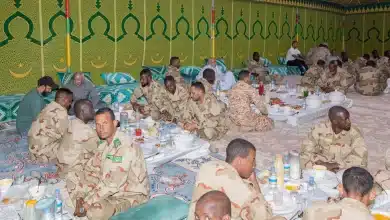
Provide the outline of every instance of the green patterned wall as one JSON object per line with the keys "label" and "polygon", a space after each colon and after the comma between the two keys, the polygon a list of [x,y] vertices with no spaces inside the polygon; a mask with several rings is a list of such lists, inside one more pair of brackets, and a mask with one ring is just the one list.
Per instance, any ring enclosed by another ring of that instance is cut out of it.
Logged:
{"label": "green patterned wall", "polygon": [[390,49],[390,13],[386,12],[380,12],[382,13],[377,13],[357,14],[347,15],[345,26],[345,38],[347,51],[348,51],[352,58],[358,57],[365,53],[371,53],[372,49],[377,49],[383,56],[383,52]]}
{"label": "green patterned wall", "polygon": [[[117,71],[130,72],[137,78],[142,65],[166,65],[169,61],[170,56],[176,55],[181,57],[183,65],[201,65],[204,59],[211,54],[210,22],[211,0],[71,0],[71,43],[72,71],[90,71],[96,84],[101,84],[100,73]],[[259,51],[274,63],[279,55],[284,57],[292,39],[299,38],[301,51],[306,52],[312,47],[326,40],[333,49],[342,50],[342,14],[321,10],[298,8],[299,22],[296,26],[297,8],[292,6],[261,3],[239,0],[216,0],[216,56],[225,58],[229,67],[241,67],[243,61],[250,57],[254,51]],[[55,76],[55,72],[65,70],[65,31],[64,0],[3,0],[0,16],[0,69],[1,73],[0,94],[8,94],[25,92],[34,87],[37,79],[42,75]],[[349,31],[348,45],[356,39],[362,39],[364,31],[359,27],[360,35],[355,31]],[[369,40],[362,49],[369,49],[368,45],[375,45]],[[370,28],[367,23],[366,30]]]}

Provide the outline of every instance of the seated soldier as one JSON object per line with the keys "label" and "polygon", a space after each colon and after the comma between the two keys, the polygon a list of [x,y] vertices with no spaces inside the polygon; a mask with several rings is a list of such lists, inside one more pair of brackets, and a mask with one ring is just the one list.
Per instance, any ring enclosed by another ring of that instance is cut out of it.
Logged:
{"label": "seated soldier", "polygon": [[232,219],[258,220],[279,219],[285,219],[281,217],[273,217],[272,210],[271,208],[265,200],[256,177],[254,170],[256,166],[256,149],[252,143],[242,139],[233,139],[228,145],[226,151],[226,161],[216,160],[208,162],[202,165],[198,173],[187,219],[190,220],[194,220],[195,218],[194,214],[195,206],[198,201],[204,194],[214,190],[218,190],[224,193],[229,197],[231,204]]}
{"label": "seated soldier", "polygon": [[214,89],[215,89],[214,85],[215,85],[216,76],[215,75],[215,71],[212,69],[205,69],[203,73],[203,78],[199,79],[198,81],[202,83],[205,88],[206,95],[207,94],[213,94]]}
{"label": "seated soldier", "polygon": [[[243,131],[267,131],[273,129],[273,121],[265,115],[269,114],[268,113],[264,100],[258,93],[250,84],[250,75],[249,71],[244,70],[239,73],[239,80],[238,82],[229,93],[229,101],[228,114],[231,121]],[[256,114],[252,111],[251,104],[255,104],[255,105],[260,111],[263,115]]]}
{"label": "seated soldier", "polygon": [[383,68],[377,69],[376,66],[375,62],[371,60],[369,60],[366,65],[368,65],[359,70],[357,76],[357,80],[355,84],[355,90],[359,93],[363,95],[370,96],[377,96],[383,93],[383,92],[387,87],[387,75]]}
{"label": "seated soldier", "polygon": [[330,62],[329,67],[321,76],[318,80],[317,84],[321,89],[323,92],[328,93],[332,92],[336,90],[337,90],[346,94],[350,85],[354,78],[348,73],[343,69],[338,67],[338,61],[334,60]]}
{"label": "seated soldier", "polygon": [[196,82],[192,84],[190,89],[191,93],[191,98],[188,102],[183,117],[183,121],[181,124],[185,130],[192,132],[197,132],[200,136],[202,138],[209,140],[214,140],[222,138],[226,133],[228,129],[226,122],[226,108],[225,104],[217,100],[214,95],[205,93],[205,88],[201,82]]}
{"label": "seated soldier", "polygon": [[248,71],[258,77],[259,80],[265,82],[266,75],[268,75],[268,69],[269,68],[265,67],[264,62],[260,59],[260,55],[258,52],[254,52],[253,55],[252,60],[249,60],[248,63]]}
{"label": "seated soldier", "polygon": [[189,92],[183,87],[179,84],[176,83],[175,79],[171,76],[167,76],[164,80],[165,90],[162,91],[161,96],[161,102],[162,102],[160,111],[162,120],[169,121],[177,122],[181,120],[189,97]]}
{"label": "seated soldier", "polygon": [[200,220],[231,220],[231,202],[230,200],[224,192],[214,190],[206,193],[202,196],[199,199],[196,204],[195,209],[195,219]]}
{"label": "seated soldier", "polygon": [[311,66],[301,79],[301,86],[303,86],[310,89],[315,89],[316,85],[317,87],[317,82],[321,76],[322,75],[324,74],[325,70],[325,61],[323,60],[318,60],[316,65]]}
{"label": "seated soldier", "polygon": [[181,76],[180,71],[180,58],[178,57],[171,57],[170,62],[170,66],[169,64],[168,69],[166,75],[167,76],[173,76],[176,82],[179,83],[184,83],[184,78]]}
{"label": "seated soldier", "polygon": [[381,56],[380,58],[378,50],[374,49],[371,54],[370,60],[372,60],[376,62],[379,60],[380,60]]}
{"label": "seated soldier", "polygon": [[315,165],[322,165],[326,166],[328,170],[337,171],[340,169],[345,169],[354,166],[367,167],[367,160],[368,154],[366,146],[360,130],[355,126],[351,126],[350,115],[346,109],[340,106],[335,106],[329,109],[329,121],[322,122],[314,127],[309,134],[307,139],[303,143],[301,149],[301,167],[311,168]]}
{"label": "seated soldier", "polygon": [[366,63],[369,59],[370,61],[370,55],[368,54],[364,54],[363,56],[358,58],[355,62],[355,65],[357,69],[359,69],[367,65],[366,64]]}
{"label": "seated soldier", "polygon": [[376,194],[374,188],[374,183],[372,175],[365,169],[358,167],[352,167],[344,171],[342,178],[342,184],[339,185],[339,189],[342,200],[336,203],[325,204],[327,202],[315,202],[304,212],[303,220],[325,220],[329,219],[352,220],[372,220],[374,219],[370,212],[369,205],[375,198]]}
{"label": "seated soldier", "polygon": [[147,172],[146,163],[141,149],[138,144],[134,144],[129,136],[117,129],[117,122],[115,116],[112,110],[108,108],[98,109],[95,116],[96,126],[96,130],[100,140],[98,144],[98,148],[92,158],[88,159],[80,156],[75,163],[75,169],[70,170],[66,179],[66,186],[73,204],[76,207],[74,215],[80,217],[86,216],[90,219],[97,220],[107,220],[112,216],[129,208],[137,206],[148,201],[150,194],[150,187]]}
{"label": "seated soldier", "polygon": [[61,177],[65,177],[69,169],[80,155],[85,156],[91,157],[97,148],[97,143],[99,139],[95,130],[87,123],[94,120],[94,116],[95,114],[92,102],[86,99],[80,99],[74,104],[74,108],[76,119],[70,120],[68,128],[64,134],[58,150],[57,157],[57,164],[58,172]]}
{"label": "seated soldier", "polygon": [[388,50],[384,52],[384,56],[381,57],[377,62],[377,66],[380,67],[384,65],[388,65],[389,63],[390,54],[390,50]]}
{"label": "seated soldier", "polygon": [[69,122],[68,117],[68,111],[72,103],[73,98],[72,92],[68,89],[62,88],[57,91],[55,96],[55,100],[46,106],[37,117],[35,121],[33,121],[32,125],[28,133],[28,142],[31,160],[42,163],[55,162],[57,156],[57,152],[61,142],[64,134],[68,127]]}
{"label": "seated soldier", "polygon": [[[135,89],[132,95],[130,102],[134,110],[139,110],[140,113],[145,116],[151,116],[155,120],[159,120],[160,116],[159,108],[161,107],[161,103],[160,94],[162,89],[160,84],[152,79],[152,72],[148,69],[143,69],[140,73],[140,86]],[[139,103],[139,99],[144,98],[146,99],[146,103]]]}

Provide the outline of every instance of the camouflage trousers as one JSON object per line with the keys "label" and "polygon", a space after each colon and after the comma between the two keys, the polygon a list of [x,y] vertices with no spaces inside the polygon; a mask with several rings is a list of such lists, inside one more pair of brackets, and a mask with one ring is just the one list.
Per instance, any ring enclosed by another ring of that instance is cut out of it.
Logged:
{"label": "camouflage trousers", "polygon": [[[139,205],[137,201],[144,201],[146,196],[140,195],[134,195],[131,199],[112,196],[101,198],[98,202],[92,203],[87,211],[87,218],[92,220],[107,220],[111,217],[117,213],[123,212],[132,207]],[[99,179],[96,177],[89,176],[88,178],[84,178],[83,175],[78,176],[79,182],[73,181],[76,176],[75,173],[69,173],[68,177],[66,181],[66,185],[72,204],[76,207],[77,198],[85,198],[87,194],[95,189],[98,183]]]}
{"label": "camouflage trousers", "polygon": [[30,146],[29,144],[30,158],[33,162],[46,163],[55,162],[57,158],[57,152],[59,147],[59,143],[57,142],[53,143],[53,144],[45,146],[41,146],[33,144]]}
{"label": "camouflage trousers", "polygon": [[237,126],[238,126],[240,131],[244,132],[259,131],[268,131],[272,129],[274,125],[273,121],[269,118],[266,116],[258,115],[252,112],[248,114],[250,115],[246,115],[243,117],[238,117],[230,118],[233,123]]}

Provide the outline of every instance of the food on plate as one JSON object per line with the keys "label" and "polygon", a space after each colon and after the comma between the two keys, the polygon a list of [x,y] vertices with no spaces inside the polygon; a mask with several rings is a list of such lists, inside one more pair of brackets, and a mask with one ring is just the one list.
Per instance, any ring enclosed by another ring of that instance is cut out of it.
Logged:
{"label": "food on plate", "polygon": [[4,198],[2,201],[3,204],[9,204],[10,200],[9,198]]}
{"label": "food on plate", "polygon": [[155,147],[158,148],[162,145],[159,144],[155,144]]}
{"label": "food on plate", "polygon": [[289,191],[296,191],[300,190],[300,186],[301,185],[292,183],[288,183],[286,184],[285,185],[285,189]]}
{"label": "food on plate", "polygon": [[134,140],[139,143],[144,143],[145,141],[143,137],[139,137]]}
{"label": "food on plate", "polygon": [[270,101],[271,101],[271,105],[280,105],[285,103],[281,100],[282,99],[277,98],[271,98]]}
{"label": "food on plate", "polygon": [[296,110],[301,110],[302,108],[302,106],[298,105],[289,106],[293,109]]}

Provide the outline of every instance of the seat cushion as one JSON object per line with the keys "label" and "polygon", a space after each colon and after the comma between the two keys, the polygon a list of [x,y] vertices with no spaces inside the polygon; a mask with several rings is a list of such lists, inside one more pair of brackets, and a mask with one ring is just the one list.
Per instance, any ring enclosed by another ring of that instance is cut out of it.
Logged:
{"label": "seat cushion", "polygon": [[184,66],[186,67],[181,67],[180,70],[180,74],[186,79],[191,79],[191,81],[193,81],[195,80],[197,75],[200,73],[201,69],[201,68],[194,66]]}
{"label": "seat cushion", "polygon": [[159,196],[152,199],[149,202],[133,208],[128,209],[126,212],[119,213],[119,214],[110,218],[112,220],[127,220],[131,219],[138,220],[181,220],[186,218],[188,214],[189,209],[189,205],[183,201],[171,196],[163,195],[164,196]]}
{"label": "seat cushion", "polygon": [[167,67],[165,66],[143,66],[144,69],[148,69],[152,72],[152,76],[153,80],[158,81],[160,81],[164,79],[167,71]]}
{"label": "seat cushion", "polygon": [[118,72],[114,72],[112,73],[103,73],[100,75],[104,81],[106,85],[116,85],[132,83],[136,82],[136,80],[128,73]]}

